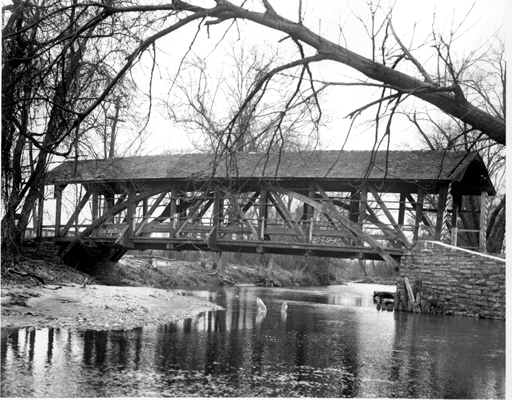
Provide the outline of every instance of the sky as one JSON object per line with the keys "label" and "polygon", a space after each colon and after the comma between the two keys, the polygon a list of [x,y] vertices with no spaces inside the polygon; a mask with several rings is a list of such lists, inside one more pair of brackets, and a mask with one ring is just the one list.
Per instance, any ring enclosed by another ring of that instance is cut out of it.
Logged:
{"label": "sky", "polygon": [[[429,1],[415,1],[397,0],[393,10],[392,19],[395,30],[405,44],[415,49],[413,54],[423,64],[428,65],[433,61],[430,45],[419,47],[431,36],[432,29],[446,36],[455,29],[454,53],[459,57],[467,56],[472,51],[484,52],[492,37],[499,29],[501,36],[505,37],[506,20],[512,9],[507,0],[479,1],[474,2],[457,0]],[[366,122],[373,117],[372,109],[364,113],[359,119],[346,142],[346,137],[351,121],[346,117],[350,112],[376,98],[377,92],[359,87],[355,89],[345,87],[331,91],[322,101],[322,107],[327,118],[320,132],[320,147],[328,149],[372,149],[376,131]],[[304,23],[307,27],[334,42],[346,43],[349,49],[368,57],[371,53],[370,41],[363,25],[369,21],[367,3],[359,0],[326,0],[319,2],[310,0],[303,3]],[[230,73],[228,59],[233,47],[242,44],[247,47],[258,45],[264,48],[275,48],[284,59],[296,57],[296,47],[278,43],[284,34],[250,23],[241,23],[238,30],[233,28],[226,34],[226,23],[210,27],[209,36],[206,30],[200,31],[190,53],[206,61],[211,75],[220,77]],[[155,99],[165,101],[171,98],[176,101],[177,88],[172,82],[179,69],[181,76],[188,72],[181,62],[181,56],[189,50],[191,39],[196,31],[196,26],[191,26],[157,42],[159,67],[155,75],[152,93]],[[191,138],[182,128],[168,119],[165,109],[155,106],[148,127],[148,136],[144,146],[143,154],[158,154],[165,152],[188,151],[192,149]],[[420,148],[417,131],[411,124],[397,118],[393,124],[390,145],[392,149]],[[319,64],[313,67],[315,76],[332,81],[352,81],[363,76],[349,68],[333,62]],[[297,1],[279,1],[273,0],[272,4],[278,13],[292,20],[297,20]],[[142,83],[148,80],[147,57],[132,73]],[[426,109],[425,103],[419,100],[408,101],[408,109]],[[419,73],[409,64],[406,70],[417,77]],[[388,9],[391,2],[381,0],[382,9]],[[253,1],[256,7],[261,7],[259,1]]]}

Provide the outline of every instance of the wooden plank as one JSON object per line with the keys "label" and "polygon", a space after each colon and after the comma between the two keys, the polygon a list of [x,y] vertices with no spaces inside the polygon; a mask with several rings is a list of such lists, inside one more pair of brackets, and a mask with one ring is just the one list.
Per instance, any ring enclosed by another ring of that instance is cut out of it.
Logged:
{"label": "wooden plank", "polygon": [[411,248],[412,245],[405,235],[400,226],[396,221],[379,194],[373,184],[368,184],[368,187],[373,196],[388,219],[393,226],[401,241],[402,241],[406,248]]}
{"label": "wooden plank", "polygon": [[297,236],[303,241],[306,242],[307,238],[295,219],[294,219],[281,198],[279,194],[274,195],[274,193],[270,192],[268,194],[270,199],[274,201],[274,205],[281,214],[283,218],[290,226],[292,228],[297,232]]}
{"label": "wooden plank", "polygon": [[[342,238],[352,238],[347,232],[342,230],[338,231],[321,229],[313,229],[311,233],[312,237],[321,236],[319,237]],[[218,231],[225,234],[253,234],[252,229],[243,225],[241,226],[221,226]],[[265,230],[265,235],[290,236],[296,236],[298,235],[295,229],[289,228],[279,228],[267,227]],[[212,231],[213,225],[194,225],[188,224],[180,233],[208,233]],[[155,226],[148,224],[143,232],[169,232],[169,223],[163,223]],[[118,232],[124,229],[126,225],[118,224],[107,225],[106,228]]]}
{"label": "wooden plank", "polygon": [[73,224],[78,217],[79,213],[80,213],[91,196],[92,192],[87,191],[86,192],[78,204],[74,211],[72,215],[65,226],[62,231],[62,236],[66,236],[66,235]]}

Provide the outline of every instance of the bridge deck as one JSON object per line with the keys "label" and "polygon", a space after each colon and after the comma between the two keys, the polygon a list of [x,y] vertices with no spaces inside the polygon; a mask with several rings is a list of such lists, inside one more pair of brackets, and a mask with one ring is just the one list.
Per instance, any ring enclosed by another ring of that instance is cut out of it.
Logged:
{"label": "bridge deck", "polygon": [[[116,238],[91,237],[82,242],[87,245],[98,244],[106,247],[117,248],[121,250],[150,250],[195,251],[215,251],[295,255],[339,258],[383,260],[376,250],[363,246],[329,245],[289,242],[249,241],[244,240],[222,239],[217,241],[217,247],[213,250],[207,241],[199,239],[178,239],[147,237],[140,237],[132,239],[131,246],[127,248],[116,243]],[[385,250],[389,255],[398,261],[404,253],[405,249],[390,248]],[[75,239],[71,237],[53,239],[57,244],[64,245],[73,243]]]}

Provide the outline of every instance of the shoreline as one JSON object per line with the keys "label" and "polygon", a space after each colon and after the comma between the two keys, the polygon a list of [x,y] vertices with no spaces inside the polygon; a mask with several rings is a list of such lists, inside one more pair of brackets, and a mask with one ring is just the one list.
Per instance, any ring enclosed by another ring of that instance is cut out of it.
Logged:
{"label": "shoreline", "polygon": [[2,309],[1,328],[59,328],[75,330],[94,330],[98,331],[115,330],[129,330],[150,325],[165,324],[192,317],[208,311],[221,310],[222,307],[196,296],[186,294],[179,290],[169,290],[146,287],[91,285],[83,286],[76,284],[64,284],[62,285],[47,285],[29,288],[21,286],[2,285],[2,295],[1,299]]}

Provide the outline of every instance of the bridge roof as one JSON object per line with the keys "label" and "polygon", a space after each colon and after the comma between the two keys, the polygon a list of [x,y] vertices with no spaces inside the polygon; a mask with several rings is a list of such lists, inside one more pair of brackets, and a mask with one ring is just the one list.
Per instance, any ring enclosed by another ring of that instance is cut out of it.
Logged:
{"label": "bridge roof", "polygon": [[212,177],[215,163],[216,167],[214,177],[218,179],[228,177],[244,179],[287,180],[315,179],[328,180],[360,180],[364,179],[414,182],[464,182],[471,185],[475,191],[482,190],[494,195],[495,191],[489,178],[487,170],[480,156],[476,153],[436,151],[381,151],[377,152],[365,151],[304,151],[306,152],[258,153],[237,153],[234,157],[217,160],[213,154],[199,153],[132,157],[97,160],[67,161],[46,174],[46,184],[130,182],[182,180],[206,180]]}

